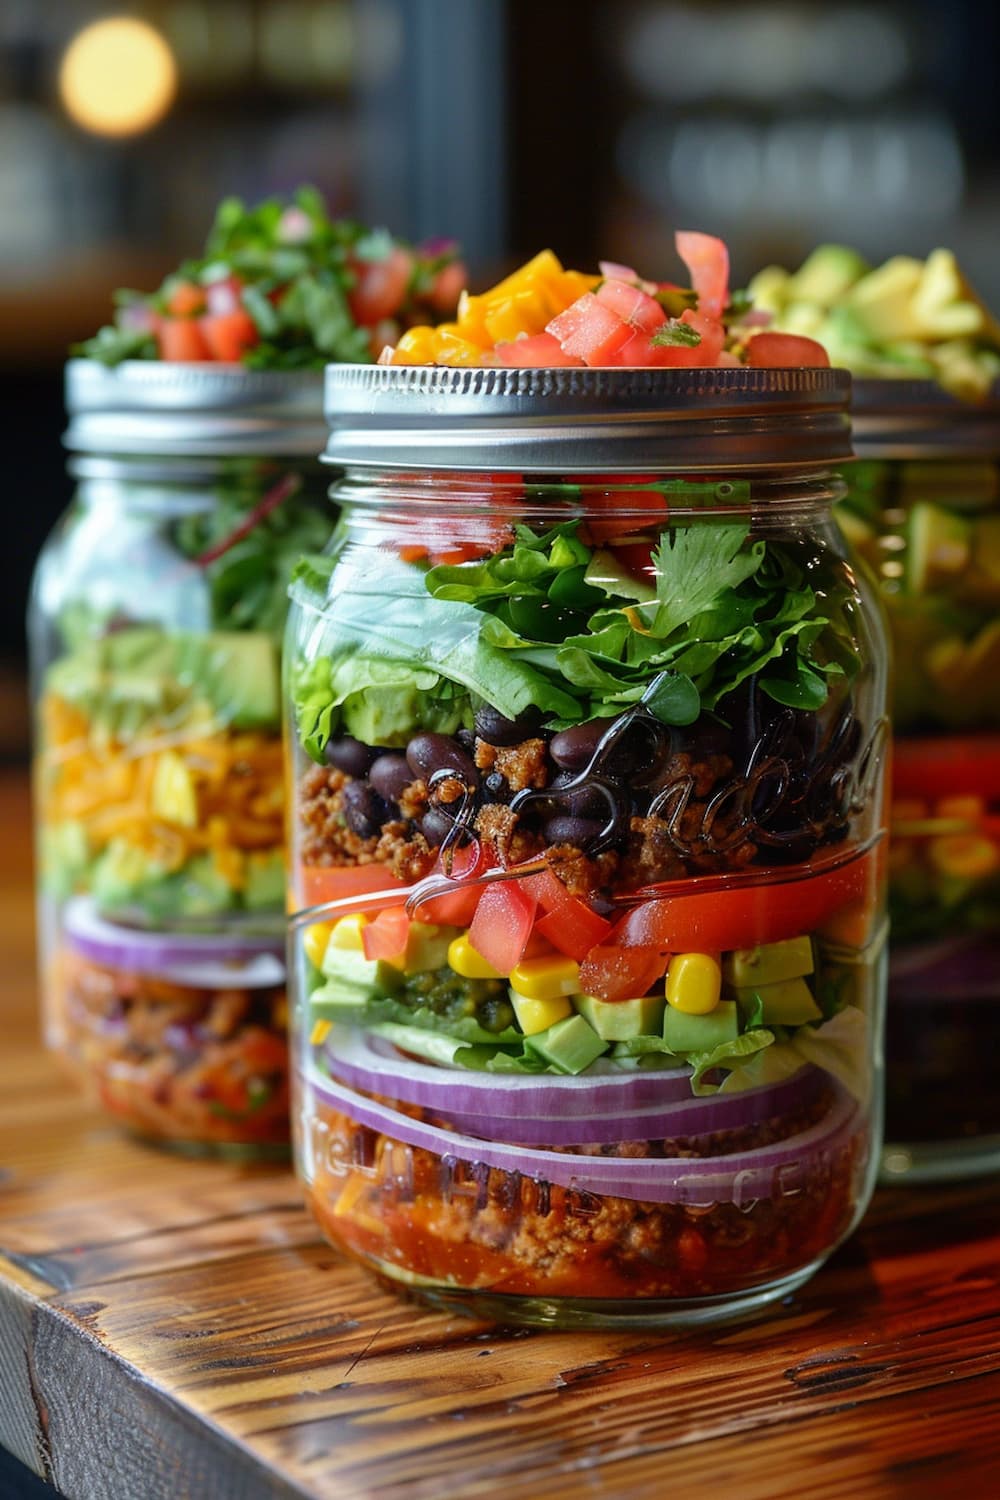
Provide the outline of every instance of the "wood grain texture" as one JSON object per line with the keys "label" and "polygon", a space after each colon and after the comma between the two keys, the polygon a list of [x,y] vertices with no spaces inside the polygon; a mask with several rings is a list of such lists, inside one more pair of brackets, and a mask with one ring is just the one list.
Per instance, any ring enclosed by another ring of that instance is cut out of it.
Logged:
{"label": "wood grain texture", "polygon": [[387,1292],[320,1242],[288,1171],[179,1159],[134,1145],[83,1104],[35,1042],[26,802],[21,778],[0,779],[0,924],[7,958],[0,1078],[0,1441],[74,1500],[404,1500],[496,1495],[570,1497],[735,1495],[744,1500],[910,1497],[933,1500],[1000,1490],[1000,1199],[995,1184],[882,1193],[860,1232],[805,1289],[756,1323],[700,1334],[512,1332],[414,1307]]}

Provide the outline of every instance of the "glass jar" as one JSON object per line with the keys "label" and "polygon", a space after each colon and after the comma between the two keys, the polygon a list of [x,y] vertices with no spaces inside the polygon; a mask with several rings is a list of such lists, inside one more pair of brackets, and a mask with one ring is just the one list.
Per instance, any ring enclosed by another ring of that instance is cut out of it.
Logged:
{"label": "glass jar", "polygon": [[28,633],[36,711],[35,790],[41,974],[46,1037],[119,1121],[150,1139],[190,1149],[260,1153],[288,1151],[288,1087],[284,953],[284,844],[279,652],[291,567],[302,550],[321,546],[330,533],[317,454],[323,443],[321,377],[153,363],[131,363],[112,369],[81,359],[67,366],[70,468],[79,482],[74,501],[42,550],[33,586]]}
{"label": "glass jar", "polygon": [[880,580],[895,642],[894,735],[890,877],[891,941],[888,992],[885,1181],[967,1177],[1000,1169],[1000,1098],[994,1077],[1000,1046],[1000,601],[1000,398],[975,406],[958,402],[930,383],[872,381],[855,383],[855,446],[863,462],[844,470],[849,492],[841,509],[843,525]]}
{"label": "glass jar", "polygon": [[838,489],[825,467],[848,450],[847,374],[825,370],[531,371],[351,368],[327,371],[328,460],[345,466],[341,523],[327,552],[298,570],[284,653],[292,751],[293,1136],[311,1210],[334,1245],[425,1300],[516,1322],[565,1325],[698,1324],[759,1306],[801,1284],[852,1229],[869,1196],[877,1148],[884,929],[881,827],[887,666],[877,595],[851,572],[829,506]]}

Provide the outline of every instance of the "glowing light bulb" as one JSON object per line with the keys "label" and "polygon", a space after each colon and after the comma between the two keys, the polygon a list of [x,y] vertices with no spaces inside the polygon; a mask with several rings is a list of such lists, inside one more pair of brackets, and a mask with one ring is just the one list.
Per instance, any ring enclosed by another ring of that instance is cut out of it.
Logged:
{"label": "glowing light bulb", "polygon": [[72,40],[64,53],[59,70],[59,90],[65,109],[75,123],[96,134],[118,137],[136,134],[149,128],[165,116],[177,91],[177,66],[172,52],[161,34],[144,21],[124,16],[104,18],[83,28]]}

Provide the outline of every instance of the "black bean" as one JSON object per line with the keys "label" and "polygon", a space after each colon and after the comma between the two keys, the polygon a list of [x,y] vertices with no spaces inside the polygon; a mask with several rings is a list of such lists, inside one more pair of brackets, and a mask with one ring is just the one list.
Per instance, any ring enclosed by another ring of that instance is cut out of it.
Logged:
{"label": "black bean", "polygon": [[550,742],[549,751],[554,761],[563,768],[575,771],[583,770],[591,761],[599,743],[611,727],[613,720],[606,718],[592,720],[557,733]]}
{"label": "black bean", "polygon": [[417,775],[426,779],[432,776],[435,772],[445,770],[452,771],[470,786],[478,786],[478,778],[473,761],[455,740],[447,736],[431,732],[415,735],[410,741],[406,750],[406,759],[412,771]]}
{"label": "black bean", "polygon": [[342,796],[342,805],[345,823],[349,829],[362,838],[371,838],[377,835],[388,814],[388,810],[384,801],[366,781],[352,781],[345,786]]}
{"label": "black bean", "polygon": [[509,802],[511,794],[510,786],[505,777],[497,772],[492,772],[485,778],[484,787],[489,801],[504,803]]}
{"label": "black bean", "polygon": [[584,849],[598,838],[605,826],[606,820],[599,820],[570,816],[558,816],[547,820],[544,830],[546,838],[551,845],[568,844]]}
{"label": "black bean", "polygon": [[325,748],[325,757],[327,762],[345,774],[357,778],[363,778],[379,752],[348,735],[329,739]]}
{"label": "black bean", "polygon": [[559,810],[558,815],[567,814],[577,817],[606,818],[609,811],[609,800],[599,787],[588,785],[586,781],[568,791],[564,789],[577,780],[577,773],[562,770],[554,777],[548,789]]}
{"label": "black bean", "polygon": [[471,753],[475,750],[476,735],[474,730],[462,728],[456,731],[455,737],[465,750]]}
{"label": "black bean", "polygon": [[371,766],[368,779],[379,795],[388,802],[398,802],[404,791],[415,779],[405,756],[398,752],[387,752],[380,755]]}
{"label": "black bean", "polygon": [[420,819],[420,829],[428,844],[433,847],[440,846],[455,826],[453,820],[442,810],[438,808],[432,808]]}
{"label": "black bean", "polygon": [[533,705],[513,719],[509,719],[493,707],[486,705],[477,711],[475,717],[475,730],[479,738],[492,745],[501,746],[510,746],[518,744],[535,735],[540,724],[541,714]]}

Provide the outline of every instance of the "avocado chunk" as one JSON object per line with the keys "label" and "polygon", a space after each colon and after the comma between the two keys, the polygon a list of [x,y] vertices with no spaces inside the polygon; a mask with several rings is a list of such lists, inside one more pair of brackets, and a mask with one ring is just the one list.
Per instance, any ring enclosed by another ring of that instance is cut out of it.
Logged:
{"label": "avocado chunk", "polygon": [[921,339],[922,327],[913,309],[913,300],[923,272],[923,262],[908,256],[895,256],[857,281],[847,294],[845,300],[870,341],[885,343],[900,339]]}
{"label": "avocado chunk", "polygon": [[608,1049],[608,1042],[599,1037],[583,1016],[576,1014],[559,1021],[544,1031],[525,1038],[525,1045],[537,1054],[559,1073],[580,1074]]}
{"label": "avocado chunk", "polygon": [[349,1021],[362,1019],[371,1000],[393,994],[401,986],[403,977],[399,970],[382,960],[368,960],[361,950],[340,948],[331,943],[327,947],[321,967],[327,981],[310,996],[310,1010],[316,1017]]}
{"label": "avocado chunk", "polygon": [[577,995],[573,1002],[577,1011],[588,1023],[599,1037],[607,1041],[620,1041],[639,1036],[650,1036],[660,1032],[666,1002],[662,996],[649,996],[618,1002],[610,1002],[588,995]]}
{"label": "avocado chunk", "polygon": [[823,309],[829,308],[869,271],[869,265],[857,251],[849,247],[836,244],[825,244],[815,248],[791,278],[787,291],[789,301],[813,304]]}
{"label": "avocado chunk", "polygon": [[755,308],[777,314],[782,310],[789,298],[792,276],[785,268],[775,265],[769,265],[757,272],[750,282],[748,288],[749,295]]}
{"label": "avocado chunk", "polygon": [[224,723],[238,729],[267,729],[280,725],[281,705],[277,649],[269,636],[262,632],[217,631],[183,637],[179,641],[179,672],[182,680],[194,688],[200,688]]}
{"label": "avocado chunk", "polygon": [[285,893],[285,870],[283,856],[279,853],[251,853],[246,861],[246,875],[243,897],[246,908],[255,909],[283,906]]}
{"label": "avocado chunk", "polygon": [[404,962],[405,975],[447,967],[449,945],[460,929],[414,921],[410,923]]}
{"label": "avocado chunk", "polygon": [[712,1011],[700,1014],[692,1014],[680,1011],[672,1006],[666,1006],[663,1021],[663,1038],[672,1051],[679,1054],[708,1052],[724,1043],[734,1041],[739,1034],[740,1017],[736,1001],[720,1001]]}
{"label": "avocado chunk", "polygon": [[908,521],[906,563],[906,581],[909,592],[916,594],[933,591],[952,581],[965,570],[970,561],[971,543],[971,527],[968,521],[948,510],[929,502],[919,502],[913,506]]}
{"label": "avocado chunk", "polygon": [[372,994],[369,989],[335,979],[330,979],[313,991],[309,999],[310,1013],[314,1018],[342,1022],[346,1024],[361,1024],[366,1017]]}
{"label": "avocado chunk", "polygon": [[796,938],[747,949],[735,950],[723,958],[723,971],[726,982],[738,989],[756,988],[813,973],[814,968],[811,938],[807,934]]}
{"label": "avocado chunk", "polygon": [[780,1025],[793,1027],[812,1021],[822,1020],[822,1014],[805,979],[799,976],[773,983],[758,985],[751,989],[741,989],[737,991],[738,1001],[744,1009],[753,1008],[755,997],[760,999],[762,1007],[761,1024],[766,1027]]}

